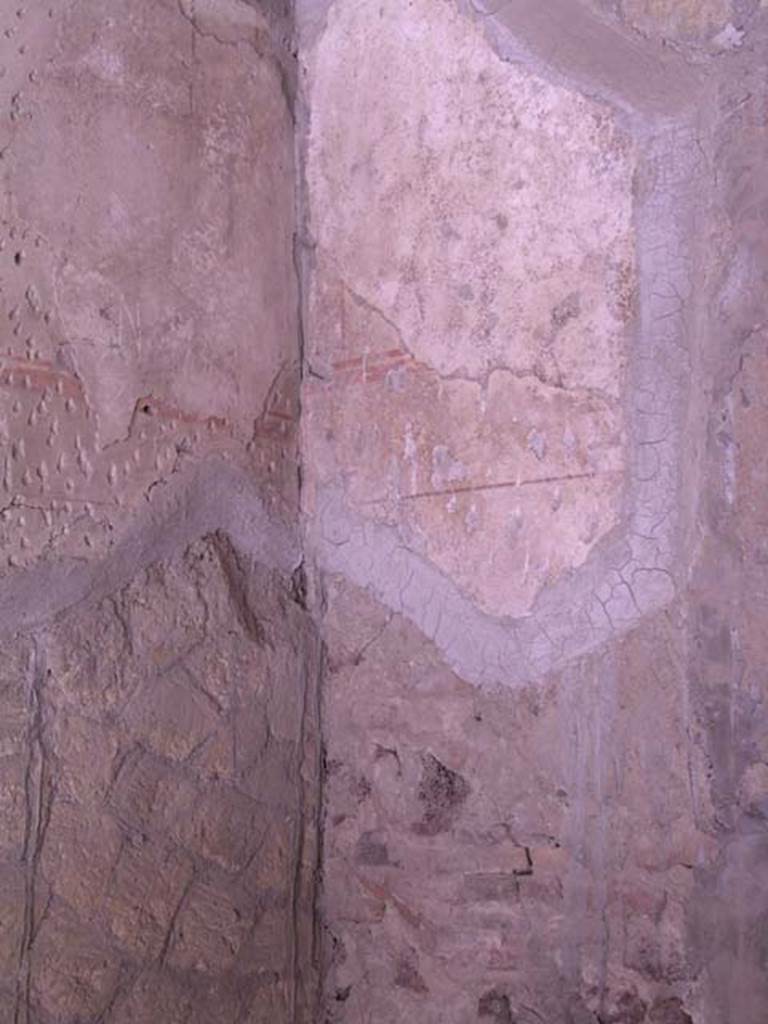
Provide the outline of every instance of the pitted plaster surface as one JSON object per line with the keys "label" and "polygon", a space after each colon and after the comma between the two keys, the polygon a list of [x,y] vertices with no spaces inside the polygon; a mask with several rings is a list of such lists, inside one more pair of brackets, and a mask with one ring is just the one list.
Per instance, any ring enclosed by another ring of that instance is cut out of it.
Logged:
{"label": "pitted plaster surface", "polygon": [[165,0],[159,3],[136,2],[119,15],[97,2],[7,8],[0,40],[0,79],[3,198],[0,213],[0,534],[5,572],[34,563],[40,556],[94,560],[111,548],[132,513],[169,477],[214,456],[261,474],[266,495],[291,497],[294,442],[298,305],[292,265],[293,207],[293,127],[279,56],[263,13],[242,3],[185,5]]}

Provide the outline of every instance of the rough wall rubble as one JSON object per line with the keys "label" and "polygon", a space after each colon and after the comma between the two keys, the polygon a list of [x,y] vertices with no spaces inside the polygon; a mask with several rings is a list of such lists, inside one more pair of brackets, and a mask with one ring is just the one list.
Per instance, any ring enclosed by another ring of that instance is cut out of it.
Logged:
{"label": "rough wall rubble", "polygon": [[65,612],[44,629],[5,641],[9,655],[3,674],[2,802],[12,826],[3,833],[4,927],[2,966],[2,1020],[23,1022],[110,1021],[277,1021],[301,1013],[313,987],[301,964],[311,944],[312,895],[307,883],[314,869],[316,808],[314,688],[318,650],[312,626],[283,577],[241,559],[224,533],[203,538],[171,561],[150,566],[110,598]]}

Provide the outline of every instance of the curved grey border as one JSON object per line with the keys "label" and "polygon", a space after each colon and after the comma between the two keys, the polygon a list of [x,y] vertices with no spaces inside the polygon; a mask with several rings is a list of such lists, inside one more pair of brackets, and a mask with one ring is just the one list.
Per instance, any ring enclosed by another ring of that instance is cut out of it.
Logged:
{"label": "curved grey border", "polygon": [[490,687],[521,686],[602,644],[671,601],[685,577],[687,530],[681,503],[682,455],[692,367],[689,324],[697,318],[692,271],[697,259],[698,212],[707,168],[699,138],[697,103],[703,86],[698,71],[647,44],[638,44],[569,0],[510,0],[502,5],[475,1],[470,16],[481,18],[492,46],[503,59],[526,65],[535,73],[609,105],[636,141],[640,154],[635,217],[640,285],[640,312],[631,351],[626,408],[629,444],[623,525],[597,545],[586,563],[542,593],[527,618],[496,618],[481,611],[451,579],[405,545],[395,528],[370,523],[347,508],[341,487],[323,490],[318,496],[315,520],[306,527],[320,569],[341,575],[372,593],[391,609],[408,617],[436,644],[452,668],[467,681]]}
{"label": "curved grey border", "polygon": [[134,516],[110,552],[101,559],[63,559],[10,573],[0,580],[0,635],[41,624],[57,613],[81,601],[95,601],[112,594],[142,570],[155,562],[172,557],[201,536],[219,530],[225,531],[239,551],[268,567],[289,574],[302,562],[297,529],[277,523],[270,515],[258,487],[246,472],[216,458],[208,458],[154,490],[152,499],[141,512]]}

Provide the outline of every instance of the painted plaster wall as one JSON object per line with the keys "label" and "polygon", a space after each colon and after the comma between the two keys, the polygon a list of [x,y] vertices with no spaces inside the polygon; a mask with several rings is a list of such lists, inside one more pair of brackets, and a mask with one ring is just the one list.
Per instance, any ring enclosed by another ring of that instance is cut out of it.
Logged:
{"label": "painted plaster wall", "polygon": [[759,352],[765,346],[763,193],[766,27],[757,4],[477,3],[343,4],[299,4],[303,44],[306,369],[303,390],[305,536],[316,563],[317,604],[329,658],[323,690],[325,1001],[327,1021],[711,1023],[764,1020],[766,1007],[765,717],[762,651],[764,572],[756,517],[764,514]]}
{"label": "painted plaster wall", "polygon": [[0,601],[4,657],[0,671],[0,1019],[20,1022],[276,1021],[467,1024],[763,1024],[768,1006],[765,693],[765,209],[767,24],[758,0],[548,0],[299,1],[186,0],[116,4],[69,0],[7,7],[1,31],[0,441],[2,458]]}
{"label": "painted plaster wall", "polygon": [[3,396],[3,547],[6,570],[45,558],[102,558],[114,545],[121,528],[157,484],[211,455],[252,468],[290,501],[291,480],[278,453],[290,451],[297,344],[297,298],[291,267],[293,232],[293,142],[284,58],[264,13],[243,5],[132,3],[126,11],[101,3],[34,4],[4,9],[2,94],[4,103],[2,236],[4,339],[0,380]]}

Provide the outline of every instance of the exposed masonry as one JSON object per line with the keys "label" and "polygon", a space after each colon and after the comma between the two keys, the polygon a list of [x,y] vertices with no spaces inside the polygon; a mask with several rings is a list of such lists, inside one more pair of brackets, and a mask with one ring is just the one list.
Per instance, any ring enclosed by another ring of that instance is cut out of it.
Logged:
{"label": "exposed masonry", "polygon": [[[13,734],[5,721],[5,758],[26,744],[22,869],[24,917],[7,923],[20,948],[13,1021],[72,1020],[85,1013],[118,1022],[147,1020],[159,1012],[207,1022],[220,1012],[230,1019],[258,1010],[249,1020],[298,1019],[313,998],[314,982],[307,967],[312,927],[311,866],[316,848],[315,688],[318,648],[305,612],[292,600],[284,576],[258,567],[238,553],[222,532],[192,542],[183,554],[149,566],[107,597],[84,602],[18,641],[15,687],[28,702],[28,733]],[[268,664],[277,653],[281,672],[275,681]]]}
{"label": "exposed masonry", "polygon": [[[624,393],[630,448],[623,523],[574,574],[542,594],[531,618],[514,623],[484,617],[454,581],[416,553],[403,533],[368,520],[354,461],[317,492],[318,461],[304,457],[309,555],[318,554],[317,606],[326,645],[323,899],[325,1015],[330,1023],[493,1020],[502,1024],[724,1024],[736,1019],[762,1024],[768,1002],[760,926],[766,911],[765,782],[765,687],[764,562],[738,515],[765,517],[763,470],[747,437],[762,436],[764,373],[753,360],[764,333],[764,213],[755,175],[765,163],[764,13],[750,3],[621,0],[589,3],[512,1],[458,6],[480,20],[497,50],[537,76],[607,105],[642,157],[633,183],[640,305],[630,344],[632,378]],[[334,318],[304,309],[308,330],[303,413],[309,451],[319,434],[311,417],[314,397],[326,386],[338,406],[351,379],[363,377],[373,397],[412,371],[408,334],[388,303],[345,281],[354,297],[343,309],[363,322],[359,346],[337,370],[315,357],[314,336],[333,333]],[[336,31],[344,4],[302,3],[306,134],[320,101],[313,87],[313,53],[324,42],[345,83],[377,48],[383,0],[344,38]],[[347,182],[375,180],[378,132],[342,113],[324,137],[353,149]],[[328,212],[305,182],[304,284],[308,296],[324,272],[316,225]],[[395,241],[396,194],[348,227]],[[412,18],[413,2],[394,19],[411,40],[456,12],[453,4],[431,4],[434,20]],[[359,92],[338,90],[337,110],[376,108],[378,84],[361,70]],[[358,407],[371,432],[386,416],[386,405],[370,398]],[[474,112],[457,103],[447,129],[467,127]],[[405,85],[401,102],[424,111],[423,95]],[[365,330],[376,333],[376,359],[367,357]],[[462,51],[447,74],[467,74]],[[741,49],[722,45],[725,37],[745,39]],[[447,105],[427,107],[439,124]]]}

